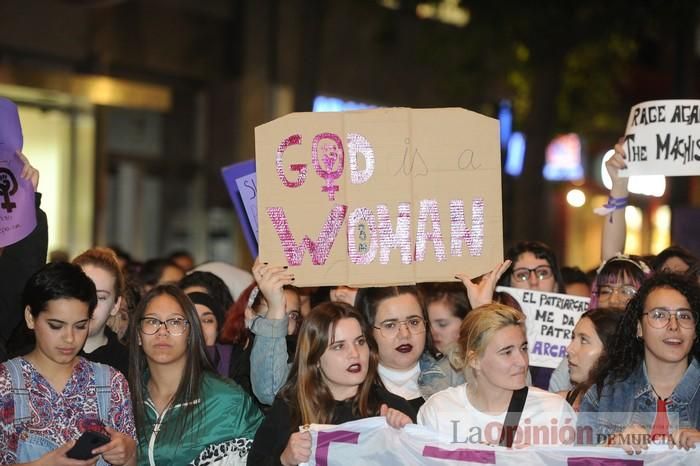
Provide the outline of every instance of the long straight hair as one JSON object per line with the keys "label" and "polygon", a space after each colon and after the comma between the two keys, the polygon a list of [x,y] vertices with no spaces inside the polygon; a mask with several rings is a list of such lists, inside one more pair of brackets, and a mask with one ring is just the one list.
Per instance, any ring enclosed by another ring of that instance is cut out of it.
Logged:
{"label": "long straight hair", "polygon": [[195,425],[194,420],[197,410],[201,403],[192,403],[200,399],[202,381],[205,372],[215,373],[207,357],[206,348],[197,312],[194,306],[183,291],[174,284],[163,284],[155,287],[148,292],[140,302],[132,315],[129,331],[129,342],[130,356],[129,377],[132,401],[137,432],[141,441],[145,441],[145,399],[143,394],[146,389],[147,376],[149,368],[147,358],[140,343],[140,319],[145,315],[151,302],[158,296],[167,295],[173,298],[178,304],[189,324],[186,346],[187,350],[185,369],[176,391],[168,406],[183,404],[184,420],[173,426],[163,425],[167,435],[173,438]]}
{"label": "long straight hair", "polygon": [[351,400],[353,414],[359,417],[368,417],[378,414],[379,402],[373,395],[373,386],[378,383],[377,369],[378,363],[377,349],[372,339],[368,338],[369,327],[365,319],[352,306],[339,302],[326,302],[315,307],[304,321],[299,332],[295,356],[288,379],[278,395],[289,405],[292,421],[291,426],[296,426],[314,423],[325,424],[331,423],[335,413],[335,400],[323,377],[320,362],[322,356],[333,342],[337,323],[342,319],[354,319],[359,323],[368,345],[370,354],[367,375],[358,388],[357,394]]}

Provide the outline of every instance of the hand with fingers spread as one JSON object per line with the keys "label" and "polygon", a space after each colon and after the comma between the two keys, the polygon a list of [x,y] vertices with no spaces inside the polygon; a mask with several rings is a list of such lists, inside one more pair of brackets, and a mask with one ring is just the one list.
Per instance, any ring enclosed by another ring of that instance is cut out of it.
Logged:
{"label": "hand with fingers spread", "polygon": [[111,464],[120,466],[125,465],[132,465],[136,464],[136,443],[134,439],[127,435],[113,429],[109,427],[105,427],[106,432],[110,437],[110,442],[100,447],[93,450],[94,454],[103,456],[104,460]]}
{"label": "hand with fingers spread", "polygon": [[294,278],[294,274],[288,270],[288,266],[274,266],[267,263],[262,263],[256,258],[252,271],[259,288],[268,305],[268,312],[265,318],[276,320],[284,318],[286,310],[286,300],[284,290],[284,286],[293,284]]}
{"label": "hand with fingers spread", "polygon": [[401,429],[406,425],[412,423],[411,417],[400,411],[393,408],[389,408],[386,404],[382,404],[380,408],[380,416],[384,416],[388,425],[396,429]]}
{"label": "hand with fingers spread", "polygon": [[295,432],[290,437],[286,447],[280,457],[281,464],[285,466],[294,466],[299,464],[308,462],[310,458],[312,441],[310,432],[305,431],[303,432]]}
{"label": "hand with fingers spread", "polygon": [[700,431],[692,428],[682,428],[676,430],[671,433],[669,445],[671,448],[675,447],[686,450],[695,449],[695,444],[700,442]]}
{"label": "hand with fingers spread", "polygon": [[468,298],[471,306],[475,308],[492,302],[493,294],[498,281],[500,278],[510,266],[512,262],[506,259],[503,263],[499,264],[491,271],[483,275],[478,283],[472,282],[468,275],[460,273],[454,277],[462,281],[467,291]]}
{"label": "hand with fingers spread", "polygon": [[37,190],[39,181],[39,171],[31,165],[29,161],[25,155],[20,151],[16,151],[16,154],[21,160],[24,164],[24,166],[20,176],[25,179],[30,180],[35,191]]}

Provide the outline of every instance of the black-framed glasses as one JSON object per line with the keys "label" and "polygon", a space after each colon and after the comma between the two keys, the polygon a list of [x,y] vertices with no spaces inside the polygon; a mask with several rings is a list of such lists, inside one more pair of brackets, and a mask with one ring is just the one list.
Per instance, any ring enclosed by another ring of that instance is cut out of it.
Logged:
{"label": "black-framed glasses", "polygon": [[541,265],[534,268],[529,268],[523,267],[512,270],[512,275],[515,280],[521,282],[525,282],[529,280],[530,274],[534,272],[538,280],[543,280],[549,278],[553,276],[552,268],[547,265]]}
{"label": "black-framed glasses", "polygon": [[655,328],[664,328],[670,324],[671,315],[674,315],[679,326],[688,329],[695,328],[696,322],[696,314],[693,310],[685,308],[681,308],[674,310],[670,310],[665,308],[659,307],[643,313],[648,319],[650,325]]}
{"label": "black-framed glasses", "polygon": [[606,298],[610,299],[615,293],[627,299],[631,299],[637,292],[637,288],[632,285],[625,285],[617,286],[607,285],[603,285],[598,288],[597,295],[601,298]]}
{"label": "black-framed glasses", "polygon": [[170,335],[177,336],[184,334],[189,325],[189,321],[183,318],[173,318],[162,321],[159,319],[152,317],[144,317],[139,320],[139,327],[141,332],[148,335],[152,335],[158,332],[162,325],[165,325],[167,331]]}
{"label": "black-framed glasses", "polygon": [[415,317],[404,320],[388,320],[381,323],[377,326],[373,326],[386,338],[392,338],[399,334],[401,325],[405,325],[409,332],[415,335],[425,333],[426,329],[426,321],[422,318],[418,317]]}

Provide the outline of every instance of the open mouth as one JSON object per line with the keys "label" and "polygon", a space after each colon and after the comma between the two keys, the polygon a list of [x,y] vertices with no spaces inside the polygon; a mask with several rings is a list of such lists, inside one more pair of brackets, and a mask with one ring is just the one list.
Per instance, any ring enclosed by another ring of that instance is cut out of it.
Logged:
{"label": "open mouth", "polygon": [[395,350],[401,353],[409,353],[412,351],[413,347],[412,345],[408,344],[404,344],[395,348]]}
{"label": "open mouth", "polygon": [[347,369],[347,371],[353,373],[357,373],[361,372],[362,368],[363,367],[359,364],[351,364]]}
{"label": "open mouth", "polygon": [[675,346],[681,345],[683,342],[683,340],[676,338],[666,338],[668,339],[664,339],[663,342],[668,345]]}

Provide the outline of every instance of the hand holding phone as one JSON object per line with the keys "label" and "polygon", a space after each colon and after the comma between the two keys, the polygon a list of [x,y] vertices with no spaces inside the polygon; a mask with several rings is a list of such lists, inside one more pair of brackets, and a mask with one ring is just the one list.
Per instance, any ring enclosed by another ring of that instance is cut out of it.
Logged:
{"label": "hand holding phone", "polygon": [[65,454],[68,458],[84,460],[92,458],[98,455],[91,454],[93,450],[110,442],[110,437],[106,434],[94,431],[85,431],[70,450]]}

